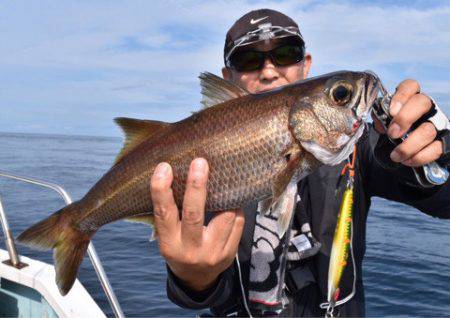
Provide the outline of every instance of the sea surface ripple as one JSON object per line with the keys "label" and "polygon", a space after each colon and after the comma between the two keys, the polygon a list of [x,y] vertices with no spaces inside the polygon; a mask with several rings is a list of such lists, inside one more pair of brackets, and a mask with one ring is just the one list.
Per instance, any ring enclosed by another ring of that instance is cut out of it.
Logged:
{"label": "sea surface ripple", "polygon": [[[367,316],[450,316],[450,221],[432,218],[408,206],[374,197],[367,225],[367,249],[364,265],[364,276]],[[166,273],[165,264],[158,251],[156,242],[149,242],[150,229],[144,225],[119,221],[102,227],[93,239],[94,244],[126,317],[171,316],[193,317],[198,312],[179,308],[166,298]],[[66,136],[0,133],[0,170],[54,182],[64,187],[71,195],[74,200],[81,198],[110,167],[122,144],[121,138]],[[34,186],[0,178],[0,195],[15,237],[29,226],[59,209],[64,203],[56,193]],[[109,317],[113,314],[87,256],[80,269],[78,278]],[[18,246],[21,254],[51,263],[52,259],[51,252],[34,251],[22,246]],[[0,247],[4,248],[4,238],[0,235]]]}

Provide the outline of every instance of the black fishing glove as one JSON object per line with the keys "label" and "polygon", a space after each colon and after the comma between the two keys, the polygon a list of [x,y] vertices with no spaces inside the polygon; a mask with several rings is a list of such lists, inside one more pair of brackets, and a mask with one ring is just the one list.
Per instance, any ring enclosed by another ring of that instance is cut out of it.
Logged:
{"label": "black fishing glove", "polygon": [[[414,173],[412,168],[405,166],[400,163],[395,162],[390,159],[390,154],[397,145],[390,140],[386,134],[381,134],[374,149],[374,156],[377,162],[385,169],[393,171],[402,181],[411,186],[422,188],[423,186],[419,183],[415,174]],[[432,122],[437,131],[436,140],[441,140],[443,147],[443,153],[437,162],[441,167],[449,169],[450,163],[450,123],[448,118],[436,104],[433,99],[430,98],[433,104],[432,108],[428,113],[424,115],[413,125],[411,130],[415,129],[423,123],[427,121]]]}

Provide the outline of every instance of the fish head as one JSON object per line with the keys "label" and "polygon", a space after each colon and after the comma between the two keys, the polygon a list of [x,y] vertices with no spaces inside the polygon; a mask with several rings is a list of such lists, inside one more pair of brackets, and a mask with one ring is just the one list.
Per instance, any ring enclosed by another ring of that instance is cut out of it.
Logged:
{"label": "fish head", "polygon": [[312,154],[321,162],[328,165],[335,165],[343,161],[351,154],[354,145],[362,135],[365,127],[364,123],[378,94],[380,87],[378,76],[371,72],[360,72],[340,71],[304,81],[292,86],[290,94],[295,96],[295,101],[290,111],[289,124],[294,136],[306,150]]}

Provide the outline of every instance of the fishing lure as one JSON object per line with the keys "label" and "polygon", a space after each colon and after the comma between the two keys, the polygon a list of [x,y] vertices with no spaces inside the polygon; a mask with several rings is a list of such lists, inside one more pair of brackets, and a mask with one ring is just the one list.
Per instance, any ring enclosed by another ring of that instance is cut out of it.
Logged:
{"label": "fishing lure", "polygon": [[[349,256],[352,253],[352,261],[354,261],[352,245],[353,231],[353,218],[354,188],[354,173],[357,147],[355,146],[351,162],[345,165],[341,173],[342,178],[348,170],[348,176],[346,188],[343,195],[339,212],[331,251],[328,278],[328,286],[327,303],[321,304],[321,308],[326,309],[326,317],[333,317],[334,308],[348,301],[353,297],[355,289],[356,273],[354,273],[354,284],[352,293],[343,299],[339,301],[341,279],[348,262]],[[353,268],[355,269],[354,263]]]}

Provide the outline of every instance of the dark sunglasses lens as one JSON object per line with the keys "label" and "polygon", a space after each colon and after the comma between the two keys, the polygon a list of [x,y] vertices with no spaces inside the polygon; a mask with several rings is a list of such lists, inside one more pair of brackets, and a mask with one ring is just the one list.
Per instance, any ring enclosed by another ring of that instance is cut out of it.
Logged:
{"label": "dark sunglasses lens", "polygon": [[273,50],[272,57],[273,55],[274,62],[280,66],[285,66],[299,62],[304,58],[304,53],[302,48],[298,46],[292,45],[286,45],[277,48]]}
{"label": "dark sunglasses lens", "polygon": [[238,52],[233,55],[230,59],[231,65],[239,72],[247,72],[254,71],[260,69],[262,64],[264,61],[264,56],[261,52],[251,51],[241,51],[243,52]]}

